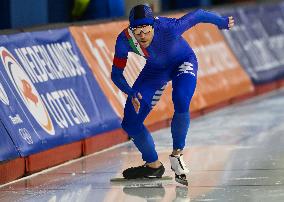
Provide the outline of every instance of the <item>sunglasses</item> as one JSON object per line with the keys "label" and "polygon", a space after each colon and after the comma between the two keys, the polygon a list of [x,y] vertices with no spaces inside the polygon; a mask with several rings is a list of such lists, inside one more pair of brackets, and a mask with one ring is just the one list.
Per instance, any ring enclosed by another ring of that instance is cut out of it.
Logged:
{"label": "sunglasses", "polygon": [[145,26],[133,28],[132,31],[135,35],[141,35],[141,31],[142,32],[145,34],[150,33],[152,30],[152,26],[150,25],[145,25]]}

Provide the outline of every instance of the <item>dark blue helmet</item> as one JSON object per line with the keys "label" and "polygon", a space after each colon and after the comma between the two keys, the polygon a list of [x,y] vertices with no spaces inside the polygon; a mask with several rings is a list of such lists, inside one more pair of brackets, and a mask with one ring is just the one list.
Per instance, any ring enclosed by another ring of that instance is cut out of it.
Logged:
{"label": "dark blue helmet", "polygon": [[152,10],[149,6],[145,5],[138,5],[134,7],[133,7],[130,12],[129,16],[130,28],[134,28],[141,25],[153,25],[154,23],[154,18]]}

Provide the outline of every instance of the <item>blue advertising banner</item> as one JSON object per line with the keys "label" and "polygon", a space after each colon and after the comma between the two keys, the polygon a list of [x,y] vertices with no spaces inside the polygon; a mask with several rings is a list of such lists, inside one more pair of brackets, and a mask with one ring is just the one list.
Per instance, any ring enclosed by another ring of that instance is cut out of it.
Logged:
{"label": "blue advertising banner", "polygon": [[255,84],[259,84],[269,82],[284,77],[284,28],[284,19],[281,13],[281,10],[278,4],[271,4],[267,5],[261,5],[224,11],[222,14],[235,16],[235,27],[229,31],[222,31],[229,44],[232,49],[243,66],[249,74]]}
{"label": "blue advertising banner", "polygon": [[74,41],[68,29],[60,29],[29,33],[24,33],[13,35],[8,35],[0,36],[0,82],[3,86],[3,90],[7,96],[6,102],[0,102],[0,118],[14,142],[19,149],[21,155],[25,156],[60,145],[76,141],[86,137],[100,133],[120,127],[120,121],[118,116],[114,112],[100,88]]}
{"label": "blue advertising banner", "polygon": [[[284,2],[283,0],[280,4],[279,2],[279,6],[283,17],[284,17]],[[282,26],[281,26],[282,28],[284,27]],[[283,29],[283,31],[284,31],[284,30]]]}
{"label": "blue advertising banner", "polygon": [[[0,140],[1,138],[0,145],[0,162],[12,159],[14,159],[20,156],[15,146],[1,121],[0,122]],[[3,89],[1,83],[0,86],[0,99],[4,101],[5,103],[6,99],[5,94],[1,93],[3,92],[2,89]]]}

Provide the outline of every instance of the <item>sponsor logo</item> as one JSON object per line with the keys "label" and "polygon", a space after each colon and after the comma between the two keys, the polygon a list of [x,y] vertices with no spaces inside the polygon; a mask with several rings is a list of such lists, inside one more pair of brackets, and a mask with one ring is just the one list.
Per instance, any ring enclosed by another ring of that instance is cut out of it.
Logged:
{"label": "sponsor logo", "polygon": [[3,85],[0,83],[0,99],[2,102],[3,103],[6,105],[9,105],[9,100],[7,94],[4,89]]}
{"label": "sponsor logo", "polygon": [[14,125],[18,124],[23,123],[23,122],[19,114],[15,114],[17,115],[13,117],[14,116],[9,116],[9,117],[11,121]]}
{"label": "sponsor logo", "polygon": [[33,142],[32,138],[30,134],[26,128],[20,128],[19,131],[20,136],[29,144],[33,144]]}
{"label": "sponsor logo", "polygon": [[178,71],[180,72],[177,76],[177,77],[182,74],[190,74],[194,76],[195,76],[195,73],[192,71],[194,71],[193,66],[193,64],[188,62],[185,62],[180,66]]}
{"label": "sponsor logo", "polygon": [[37,122],[48,134],[53,135],[55,134],[54,127],[52,121],[48,112],[39,94],[30,79],[21,66],[9,51],[5,47],[0,47],[0,55],[6,71],[11,81],[20,97],[30,112]]}

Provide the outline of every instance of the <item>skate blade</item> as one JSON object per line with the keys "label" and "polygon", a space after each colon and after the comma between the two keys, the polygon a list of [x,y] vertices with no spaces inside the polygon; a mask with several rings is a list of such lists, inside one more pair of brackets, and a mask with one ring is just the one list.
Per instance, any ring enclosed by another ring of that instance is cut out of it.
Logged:
{"label": "skate blade", "polygon": [[186,179],[182,179],[177,177],[176,176],[175,181],[183,185],[188,186],[188,180]]}
{"label": "skate blade", "polygon": [[174,179],[170,176],[164,176],[160,178],[154,177],[143,178],[131,179],[126,179],[122,177],[115,178],[111,178],[110,181],[113,182],[129,182],[133,181],[131,182],[144,181],[148,182],[155,181],[166,181]]}

